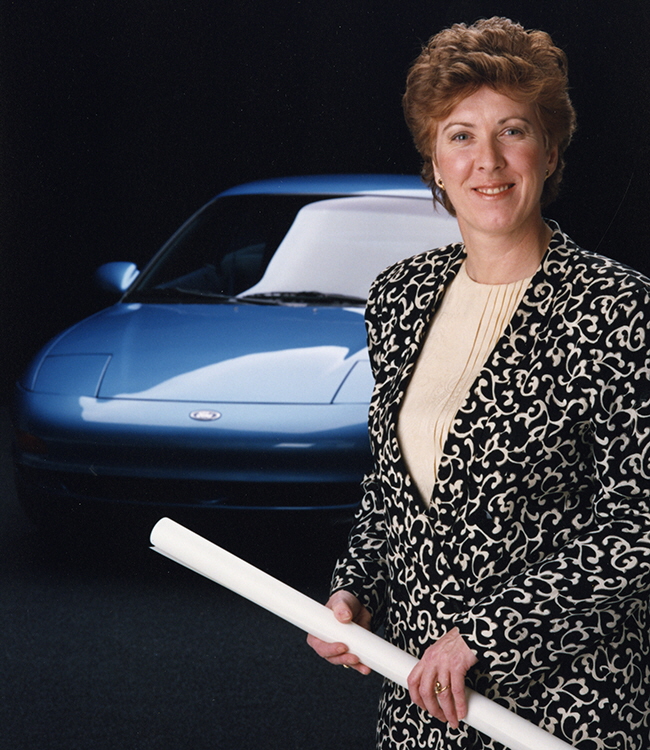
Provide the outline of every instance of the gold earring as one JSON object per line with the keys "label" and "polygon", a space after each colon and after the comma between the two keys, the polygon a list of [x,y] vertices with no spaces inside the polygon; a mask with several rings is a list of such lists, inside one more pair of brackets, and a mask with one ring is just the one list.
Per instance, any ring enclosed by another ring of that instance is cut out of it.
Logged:
{"label": "gold earring", "polygon": [[436,183],[444,192],[445,188],[444,183],[441,177],[439,177],[436,182]]}
{"label": "gold earring", "polygon": [[550,173],[548,169],[547,168],[545,175],[545,181],[550,175]]}

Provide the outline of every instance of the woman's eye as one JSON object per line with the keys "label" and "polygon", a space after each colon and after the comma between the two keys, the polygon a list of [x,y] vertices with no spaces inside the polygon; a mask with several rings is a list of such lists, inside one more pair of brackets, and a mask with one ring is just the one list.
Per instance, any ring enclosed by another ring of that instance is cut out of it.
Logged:
{"label": "woman's eye", "polygon": [[505,135],[512,136],[518,136],[523,134],[523,132],[521,129],[512,127],[514,128],[509,128],[505,130]]}
{"label": "woman's eye", "polygon": [[454,141],[464,141],[468,140],[469,136],[465,133],[461,133],[454,135],[451,140]]}

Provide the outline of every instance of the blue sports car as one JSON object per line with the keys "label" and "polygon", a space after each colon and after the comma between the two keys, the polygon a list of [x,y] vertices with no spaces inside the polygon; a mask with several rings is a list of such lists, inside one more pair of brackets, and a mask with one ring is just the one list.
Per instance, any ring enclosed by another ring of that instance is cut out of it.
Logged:
{"label": "blue sports car", "polygon": [[359,482],[370,463],[366,421],[372,387],[363,317],[367,289],[377,273],[396,260],[460,239],[456,220],[434,209],[430,193],[416,176],[342,175],[264,180],[229,189],[204,206],[177,231],[141,272],[131,263],[110,263],[97,270],[97,282],[120,295],[118,302],[61,333],[40,351],[17,385],[15,465],[18,495],[35,521],[45,524],[76,510],[131,504],[143,506],[328,513],[349,517],[359,501]]}

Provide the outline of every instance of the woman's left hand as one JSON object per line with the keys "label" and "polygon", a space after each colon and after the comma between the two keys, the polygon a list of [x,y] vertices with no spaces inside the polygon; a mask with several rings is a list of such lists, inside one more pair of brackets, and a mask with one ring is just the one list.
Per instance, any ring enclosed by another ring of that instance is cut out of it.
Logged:
{"label": "woman's left hand", "polygon": [[448,721],[452,727],[457,728],[459,721],[465,717],[467,712],[467,704],[465,688],[465,677],[467,672],[478,660],[473,651],[468,647],[457,628],[453,628],[427,649],[408,677],[408,685],[411,698],[418,706],[430,712],[433,716],[442,721]]}

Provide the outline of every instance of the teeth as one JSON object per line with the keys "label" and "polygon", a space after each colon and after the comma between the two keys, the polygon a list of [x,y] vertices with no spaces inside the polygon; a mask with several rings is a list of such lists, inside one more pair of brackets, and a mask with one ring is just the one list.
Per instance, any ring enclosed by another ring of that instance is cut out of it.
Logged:
{"label": "teeth", "polygon": [[504,185],[504,186],[493,188],[478,188],[477,191],[487,195],[495,195],[505,191],[509,189],[511,185]]}

